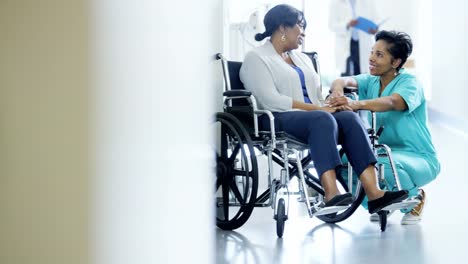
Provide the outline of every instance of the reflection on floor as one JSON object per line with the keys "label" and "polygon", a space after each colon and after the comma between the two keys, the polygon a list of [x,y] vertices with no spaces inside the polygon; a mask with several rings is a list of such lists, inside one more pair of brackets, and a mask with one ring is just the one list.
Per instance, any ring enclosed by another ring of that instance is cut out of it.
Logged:
{"label": "reflection on floor", "polygon": [[350,218],[339,224],[326,224],[315,218],[309,218],[302,204],[291,201],[290,216],[286,223],[283,239],[277,239],[275,222],[272,217],[273,212],[271,208],[255,208],[253,214],[244,226],[234,231],[224,231],[216,228],[216,263],[362,263],[466,263],[468,256],[468,215],[466,207],[468,188],[468,173],[464,166],[468,161],[468,136],[438,125],[432,125],[432,131],[434,140],[442,166],[442,172],[436,180],[424,188],[427,194],[427,202],[422,222],[413,226],[400,226],[402,214],[398,211],[389,217],[386,232],[381,232],[378,224],[369,222],[369,213],[360,207]]}

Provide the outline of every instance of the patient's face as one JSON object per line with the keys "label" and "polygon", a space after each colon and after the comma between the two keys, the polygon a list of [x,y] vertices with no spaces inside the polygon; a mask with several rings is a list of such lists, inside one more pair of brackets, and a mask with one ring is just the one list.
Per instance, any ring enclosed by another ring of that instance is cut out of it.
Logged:
{"label": "patient's face", "polygon": [[392,72],[392,74],[394,69],[392,66],[393,56],[388,52],[388,48],[389,44],[382,40],[378,40],[375,44],[372,49],[369,59],[369,70],[370,74],[374,75],[379,76]]}
{"label": "patient's face", "polygon": [[287,49],[290,50],[297,49],[303,43],[305,35],[304,32],[304,25],[302,24],[296,24],[295,26],[286,28]]}

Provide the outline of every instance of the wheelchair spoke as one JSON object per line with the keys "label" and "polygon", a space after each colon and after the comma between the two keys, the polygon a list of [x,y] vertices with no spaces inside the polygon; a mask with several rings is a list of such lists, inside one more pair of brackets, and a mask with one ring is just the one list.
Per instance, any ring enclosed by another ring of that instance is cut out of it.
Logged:
{"label": "wheelchair spoke", "polygon": [[249,177],[250,174],[248,170],[239,170],[233,169],[235,170],[232,170],[234,176],[242,176]]}
{"label": "wheelchair spoke", "polygon": [[233,150],[231,155],[227,160],[227,164],[231,165],[232,164],[233,164],[239,152],[241,144],[237,144]]}
{"label": "wheelchair spoke", "polygon": [[[232,181],[230,185],[231,189],[234,194],[234,195],[241,205],[245,205],[245,200],[241,193],[240,192],[237,185],[236,185],[235,181]],[[248,187],[248,183],[246,186]],[[249,189],[247,188],[246,188],[247,190]]]}
{"label": "wheelchair spoke", "polygon": [[225,182],[223,182],[222,185],[222,193],[223,205],[222,203],[223,208],[224,220],[229,220],[229,184]]}
{"label": "wheelchair spoke", "polygon": [[215,191],[218,190],[219,186],[222,184],[222,180],[221,177],[217,177],[216,182]]}
{"label": "wheelchair spoke", "polygon": [[221,133],[221,157],[224,159],[228,159],[228,151],[231,140],[232,141],[236,138],[240,138],[238,133],[232,125],[232,124],[222,122]]}

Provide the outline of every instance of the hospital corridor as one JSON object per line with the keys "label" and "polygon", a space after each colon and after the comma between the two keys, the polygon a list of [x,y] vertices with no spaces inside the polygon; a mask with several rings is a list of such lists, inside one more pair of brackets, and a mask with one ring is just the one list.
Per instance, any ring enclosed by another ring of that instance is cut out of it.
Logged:
{"label": "hospital corridor", "polygon": [[468,263],[468,210],[465,205],[468,185],[468,112],[467,101],[468,67],[466,51],[468,1],[456,0],[209,0],[190,1],[162,0],[0,0],[0,264],[309,264],[400,263],[423,264]]}
{"label": "hospital corridor", "polygon": [[[468,257],[464,246],[468,241],[468,232],[466,226],[468,215],[465,211],[461,210],[458,202],[451,203],[447,201],[463,201],[464,191],[457,191],[466,180],[464,174],[459,172],[460,167],[467,159],[468,137],[436,123],[431,125],[434,139],[443,168],[439,179],[424,190],[429,193],[422,221],[417,225],[404,226],[400,224],[402,213],[396,212],[389,217],[387,230],[381,233],[378,223],[369,221],[369,213],[361,207],[348,219],[336,225],[325,223],[316,218],[309,218],[301,204],[293,202],[292,217],[287,221],[284,238],[277,239],[271,208],[255,208],[253,214],[246,225],[234,231],[216,230],[216,263],[457,263]],[[434,196],[448,199],[434,199]],[[440,180],[450,176],[450,180]],[[440,212],[450,212],[445,214]]]}

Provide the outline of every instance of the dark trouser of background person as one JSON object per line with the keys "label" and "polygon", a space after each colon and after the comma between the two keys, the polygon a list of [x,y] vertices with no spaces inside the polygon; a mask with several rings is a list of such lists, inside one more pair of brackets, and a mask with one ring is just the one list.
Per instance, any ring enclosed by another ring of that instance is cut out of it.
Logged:
{"label": "dark trouser of background person", "polygon": [[351,39],[350,42],[350,55],[346,63],[346,72],[344,76],[350,76],[357,75],[361,73],[360,71],[359,48],[359,42],[360,41]]}

